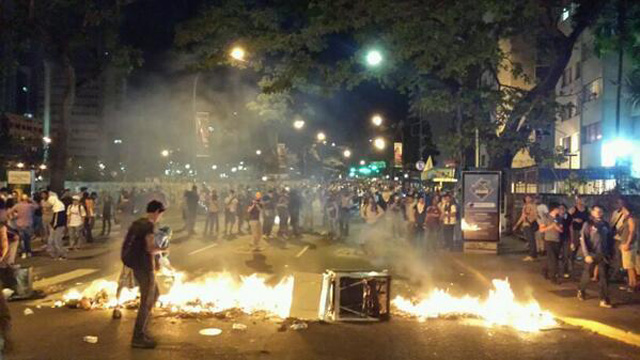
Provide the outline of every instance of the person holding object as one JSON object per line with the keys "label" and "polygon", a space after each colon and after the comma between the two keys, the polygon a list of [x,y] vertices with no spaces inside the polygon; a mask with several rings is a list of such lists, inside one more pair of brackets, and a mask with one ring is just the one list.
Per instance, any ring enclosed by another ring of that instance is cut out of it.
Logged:
{"label": "person holding object", "polygon": [[549,205],[549,211],[542,219],[540,226],[540,231],[543,235],[545,243],[545,248],[547,252],[547,257],[546,274],[553,284],[559,284],[560,275],[559,258],[561,247],[561,237],[564,231],[562,208],[559,204],[553,203]]}
{"label": "person holding object", "polygon": [[157,267],[155,263],[155,255],[165,252],[166,250],[158,247],[155,240],[154,227],[160,220],[165,210],[164,206],[161,202],[154,200],[147,204],[146,216],[134,221],[129,228],[122,247],[121,258],[125,266],[132,269],[136,281],[139,285],[140,293],[140,303],[133,334],[132,347],[149,349],[155,348],[156,343],[147,333],[147,326],[151,311],[159,296],[159,292],[155,277]]}
{"label": "person holding object", "polygon": [[538,230],[537,212],[534,200],[529,194],[524,197],[524,202],[520,218],[514,226],[512,231],[516,231],[520,226],[524,237],[528,244],[529,250],[529,255],[524,258],[523,261],[533,261],[537,259],[537,249],[535,235]]}
{"label": "person holding object", "polygon": [[591,208],[591,220],[584,224],[582,229],[580,238],[581,250],[585,260],[585,264],[577,296],[579,300],[586,300],[586,289],[591,279],[592,272],[597,268],[599,274],[598,279],[599,287],[600,307],[608,308],[612,307],[609,296],[608,283],[608,277],[610,265],[614,254],[614,242],[612,229],[609,225],[603,218],[604,211],[601,206],[596,205]]}
{"label": "person holding object", "polygon": [[261,248],[259,246],[260,240],[262,236],[262,226],[260,221],[260,217],[262,210],[262,206],[260,202],[262,196],[260,192],[257,192],[250,206],[248,207],[247,212],[250,227],[253,240],[253,251],[261,251]]}

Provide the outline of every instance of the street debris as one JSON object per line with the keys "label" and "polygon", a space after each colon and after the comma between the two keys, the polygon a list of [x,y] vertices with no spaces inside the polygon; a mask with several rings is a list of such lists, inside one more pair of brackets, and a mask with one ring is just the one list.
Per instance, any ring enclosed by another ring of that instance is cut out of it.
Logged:
{"label": "street debris", "polygon": [[222,332],[222,330],[217,328],[206,328],[199,331],[199,334],[205,336],[217,336],[221,334]]}
{"label": "street debris", "polygon": [[300,330],[304,330],[308,328],[308,324],[305,322],[294,322],[290,327],[291,330],[300,331]]}
{"label": "street debris", "polygon": [[246,331],[248,327],[246,325],[239,323],[235,323],[232,325],[232,329],[238,331]]}
{"label": "street debris", "polygon": [[25,316],[32,315],[34,314],[33,310],[29,309],[31,308],[27,308],[24,310],[24,314]]}
{"label": "street debris", "polygon": [[83,339],[83,341],[87,343],[96,344],[98,341],[98,337],[96,336],[84,336]]}

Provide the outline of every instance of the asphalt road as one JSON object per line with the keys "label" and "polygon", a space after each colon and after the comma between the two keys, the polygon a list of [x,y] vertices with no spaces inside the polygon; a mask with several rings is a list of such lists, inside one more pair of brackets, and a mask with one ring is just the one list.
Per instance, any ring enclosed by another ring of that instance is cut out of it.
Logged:
{"label": "asphalt road", "polygon": [[[55,261],[42,257],[27,260],[24,264],[33,266],[40,285],[52,294],[44,300],[11,303],[16,350],[8,359],[344,359],[640,359],[640,348],[568,325],[532,334],[522,333],[509,328],[488,328],[473,320],[431,320],[422,323],[396,316],[389,322],[373,324],[309,323],[309,329],[280,331],[277,321],[259,316],[241,315],[226,319],[183,319],[155,316],[150,329],[161,343],[156,350],[134,350],[129,347],[135,311],[126,311],[123,320],[111,320],[109,311],[90,311],[49,308],[65,288],[85,286],[93,280],[115,275],[119,270],[119,244],[122,235],[116,232],[111,238],[73,254],[68,261]],[[422,259],[400,242],[389,241],[384,236],[370,235],[377,256],[366,256],[349,244],[330,244],[318,236],[307,236],[295,243],[271,243],[260,255],[250,252],[248,236],[216,243],[198,236],[186,238],[177,233],[171,249],[172,265],[194,277],[207,273],[226,270],[239,274],[262,273],[275,281],[285,275],[301,271],[319,273],[327,269],[389,269],[394,277],[393,293],[407,295],[418,294],[436,287],[447,288],[454,294],[486,295],[491,279],[508,277],[518,298],[523,300],[534,298],[558,316],[585,318],[640,334],[640,298],[614,291],[614,302],[619,306],[612,310],[599,309],[595,299],[582,303],[574,299],[575,283],[570,281],[556,287],[543,280],[538,273],[539,264],[525,264],[519,261],[518,244],[514,244],[501,256],[442,253]],[[217,337],[203,337],[197,331],[211,326],[224,331]],[[236,322],[248,325],[247,332],[234,332],[230,327]],[[98,344],[83,343],[84,335],[98,335]],[[177,218],[168,217],[165,221],[175,228],[179,227]],[[22,314],[26,306],[34,311],[33,315]]]}

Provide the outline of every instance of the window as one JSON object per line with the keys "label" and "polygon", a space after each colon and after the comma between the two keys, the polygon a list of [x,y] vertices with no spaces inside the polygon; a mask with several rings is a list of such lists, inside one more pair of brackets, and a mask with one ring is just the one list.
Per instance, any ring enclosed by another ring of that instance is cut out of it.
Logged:
{"label": "window", "polygon": [[561,82],[562,87],[564,87],[571,83],[571,67],[567,67],[564,71],[562,77],[562,84]]}
{"label": "window", "polygon": [[583,132],[582,130],[583,138],[583,143],[586,144],[593,143],[602,139],[602,135],[601,124],[600,122],[592,124],[583,127]]}
{"label": "window", "polygon": [[600,95],[601,91],[600,79],[597,79],[586,85],[583,89],[583,101],[586,102],[592,101],[597,99]]}
{"label": "window", "polygon": [[570,154],[572,149],[571,148],[571,136],[569,136],[561,138],[561,142],[560,145],[562,148],[564,153],[566,154]]}
{"label": "window", "polygon": [[581,54],[582,62],[586,61],[592,57],[593,51],[591,46],[589,43],[583,42],[581,45]]}
{"label": "window", "polygon": [[577,62],[575,66],[575,73],[574,80],[578,80],[581,76],[581,63],[579,62]]}

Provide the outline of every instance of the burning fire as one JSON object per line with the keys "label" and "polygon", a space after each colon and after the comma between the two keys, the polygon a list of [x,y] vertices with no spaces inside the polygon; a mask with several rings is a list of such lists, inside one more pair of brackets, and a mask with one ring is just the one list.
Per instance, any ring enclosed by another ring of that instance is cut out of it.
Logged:
{"label": "burning fire", "polygon": [[[233,309],[238,309],[246,313],[252,313],[262,311],[284,318],[289,316],[292,301],[293,283],[293,276],[286,277],[274,286],[267,285],[267,278],[255,274],[237,279],[228,272],[209,274],[192,281],[185,281],[183,273],[176,272],[167,291],[159,297],[158,306],[173,313],[187,313],[191,314],[206,313],[215,313]],[[88,299],[92,302],[91,308],[110,308],[136,300],[138,289],[124,289],[119,299],[115,299],[117,287],[117,281],[96,280],[82,292],[73,289],[64,294],[63,298],[66,303]]]}
{"label": "burning fire", "polygon": [[421,321],[431,318],[451,316],[463,316],[476,317],[485,321],[490,326],[496,325],[509,326],[524,332],[533,332],[556,325],[553,315],[549,312],[541,309],[538,303],[534,300],[523,304],[516,301],[508,280],[502,280],[494,279],[492,282],[494,289],[490,290],[488,297],[483,300],[470,296],[456,297],[441,289],[437,289],[416,303],[402,297],[396,297],[392,303],[399,312],[416,317]]}

